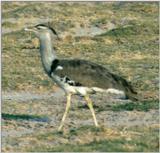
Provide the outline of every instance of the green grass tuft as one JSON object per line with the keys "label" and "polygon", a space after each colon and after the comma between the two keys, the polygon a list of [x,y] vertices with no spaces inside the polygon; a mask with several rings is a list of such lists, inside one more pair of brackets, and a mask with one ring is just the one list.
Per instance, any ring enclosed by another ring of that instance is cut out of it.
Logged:
{"label": "green grass tuft", "polygon": [[117,105],[112,106],[111,110],[116,111],[122,111],[124,110],[131,111],[135,110],[140,111],[148,111],[152,109],[159,109],[159,100],[150,100],[152,101],[147,101],[134,103],[133,101],[133,103],[129,103]]}

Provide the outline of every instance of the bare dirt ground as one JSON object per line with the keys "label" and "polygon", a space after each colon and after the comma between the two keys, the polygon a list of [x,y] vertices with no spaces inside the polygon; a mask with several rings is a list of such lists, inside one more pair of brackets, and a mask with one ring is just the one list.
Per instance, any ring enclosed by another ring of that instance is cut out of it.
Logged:
{"label": "bare dirt ground", "polygon": [[[149,110],[148,112],[140,111],[134,110],[136,111],[129,111],[117,112],[109,110],[109,107],[119,104],[132,103],[130,100],[126,100],[114,99],[108,95],[104,95],[100,94],[102,95],[93,95],[91,96],[94,101],[95,109],[99,110],[99,109],[103,108],[103,110],[97,113],[97,115],[100,121],[103,121],[101,123],[109,127],[122,126],[126,126],[126,127],[138,125],[143,125],[147,126],[148,125],[157,124],[159,120],[158,114],[158,110]],[[61,91],[60,89],[53,93],[46,93],[40,94],[23,92],[17,93],[19,92],[4,93],[2,99],[3,103],[11,103],[13,102],[25,104],[30,103],[40,103],[42,106],[44,103],[45,110],[50,109],[56,114],[53,114],[55,117],[49,116],[48,120],[45,121],[49,123],[54,123],[56,116],[57,118],[57,114],[56,110],[63,111],[65,107],[65,95],[62,90]],[[77,112],[78,110],[81,115],[81,112],[86,111],[87,107],[83,98],[81,97],[76,96],[72,96],[72,111],[76,110]],[[90,121],[80,121],[80,124],[93,124],[92,122],[92,118],[88,120]],[[74,116],[70,116],[72,121],[78,126],[78,120],[77,122],[73,120]],[[36,109],[31,108],[32,113],[36,115]],[[60,117],[64,114],[60,113],[59,116]],[[54,106],[52,110],[52,105]],[[44,108],[40,108],[38,109],[42,109]],[[38,121],[41,122],[41,120]],[[59,122],[58,119],[57,122]],[[43,118],[42,121],[43,123]]]}
{"label": "bare dirt ground", "polygon": [[[68,2],[67,3],[61,2],[3,2],[2,5],[2,103],[2,152],[25,152],[29,151],[44,152],[63,151],[74,152],[103,152],[124,152],[139,152],[158,151],[159,147],[159,89],[159,79],[158,75],[159,71],[158,53],[159,49],[159,32],[158,25],[159,21],[158,6],[158,2],[149,3],[137,2],[133,3],[127,2],[80,2],[76,3]],[[56,30],[61,40],[54,43],[58,57],[63,58],[78,58],[92,61],[104,66],[112,72],[123,77],[132,83],[133,86],[144,101],[133,102],[129,100],[122,100],[114,99],[109,95],[99,94],[91,96],[93,102],[100,128],[95,128],[91,114],[82,97],[73,96],[71,109],[67,117],[65,126],[62,133],[58,133],[57,130],[64,112],[66,101],[65,95],[44,73],[41,62],[39,51],[39,44],[35,36],[24,31],[25,27],[47,22]]]}
{"label": "bare dirt ground", "polygon": [[[2,102],[2,109],[4,104],[10,107],[5,108],[5,114],[3,114],[2,123],[2,142],[3,148],[9,148],[6,150],[11,150],[13,149],[18,150],[28,144],[24,144],[29,142],[30,139],[28,140],[17,142],[17,139],[21,139],[25,137],[29,137],[36,134],[40,135],[45,133],[50,131],[56,131],[61,120],[64,111],[65,105],[65,96],[62,90],[58,89],[55,93],[47,93],[39,94],[27,92],[17,92],[3,93]],[[115,105],[120,104],[133,103],[129,100],[121,100],[113,99],[107,95],[93,95],[91,99],[94,99],[94,105],[98,121],[101,127],[106,127],[109,129],[123,128],[122,132],[127,130],[129,128],[138,126],[139,127],[152,127],[158,125],[159,119],[159,114],[158,110],[140,111],[135,110],[131,111],[114,111],[109,108]],[[91,114],[88,108],[86,107],[85,102],[82,97],[73,96],[72,101],[72,106],[68,116],[65,123],[64,131],[71,129],[76,129],[82,126],[92,126],[93,122]],[[57,138],[52,144],[60,145],[61,144],[66,143],[64,139]],[[9,115],[10,114],[16,114],[16,119],[14,116],[7,116],[7,111]],[[77,138],[73,137],[74,141],[78,141],[78,136]],[[135,132],[135,134],[141,135],[143,133]],[[26,113],[26,116],[21,115]],[[35,113],[38,116],[34,116]],[[15,106],[20,106],[19,108]]]}

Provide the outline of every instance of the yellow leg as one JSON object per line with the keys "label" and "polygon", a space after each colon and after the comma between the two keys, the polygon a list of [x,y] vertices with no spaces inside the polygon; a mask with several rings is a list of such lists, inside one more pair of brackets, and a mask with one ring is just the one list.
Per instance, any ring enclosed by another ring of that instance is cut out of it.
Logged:
{"label": "yellow leg", "polygon": [[71,102],[71,95],[73,94],[68,94],[67,97],[67,102],[65,112],[62,119],[61,123],[58,129],[58,131],[62,131],[61,130],[64,124],[65,119],[69,110]]}
{"label": "yellow leg", "polygon": [[94,120],[95,126],[98,127],[99,126],[97,122],[97,121],[94,110],[92,102],[90,98],[88,97],[90,96],[86,96],[84,97],[91,112]]}

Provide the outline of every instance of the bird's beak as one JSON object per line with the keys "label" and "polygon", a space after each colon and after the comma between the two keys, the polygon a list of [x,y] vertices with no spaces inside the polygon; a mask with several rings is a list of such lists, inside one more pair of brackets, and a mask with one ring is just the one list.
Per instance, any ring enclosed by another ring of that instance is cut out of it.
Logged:
{"label": "bird's beak", "polygon": [[35,32],[34,27],[27,27],[23,29],[26,31],[28,31]]}

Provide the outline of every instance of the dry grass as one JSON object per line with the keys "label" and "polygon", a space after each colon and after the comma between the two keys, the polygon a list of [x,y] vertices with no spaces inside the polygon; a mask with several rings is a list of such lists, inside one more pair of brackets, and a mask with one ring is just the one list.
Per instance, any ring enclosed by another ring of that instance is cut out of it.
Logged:
{"label": "dry grass", "polygon": [[[57,50],[57,55],[61,58],[79,58],[89,60],[101,64],[113,72],[122,76],[130,81],[143,98],[147,99],[148,103],[140,103],[136,104],[130,103],[113,106],[107,105],[104,99],[104,104],[97,109],[100,118],[104,118],[100,114],[106,114],[107,111],[130,111],[135,115],[134,110],[138,110],[140,114],[141,112],[149,113],[158,109],[158,85],[159,81],[158,77],[159,65],[158,59],[159,51],[158,6],[158,2],[91,2],[80,2],[76,3],[72,2],[14,2],[2,2],[2,91],[9,92],[13,91],[18,92],[22,91],[40,93],[51,92],[56,92],[57,88],[53,82],[47,77],[42,68],[39,52],[39,43],[33,34],[27,33],[23,30],[26,26],[49,22],[52,27],[55,28],[62,40],[54,43]],[[8,119],[4,119],[2,123],[2,132],[4,129],[9,136],[2,139],[3,146],[2,151],[8,151],[12,152],[17,151],[21,152],[26,151],[87,151],[112,151],[116,152],[123,151],[147,151],[158,151],[159,146],[158,141],[158,127],[146,126],[131,127],[126,129],[123,127],[111,129],[103,127],[98,130],[91,126],[84,126],[74,121],[78,127],[74,127],[71,123],[66,125],[66,130],[62,133],[56,133],[57,124],[56,121],[60,121],[61,115],[64,108],[63,98],[44,101],[29,101],[25,102],[11,101],[13,102],[4,101],[2,108],[3,114]],[[77,108],[71,111],[71,115],[78,121],[83,121],[88,119],[89,110],[81,109],[82,114],[78,113]],[[82,29],[86,34],[87,29],[94,33],[93,27],[103,31],[101,34],[95,35],[87,34],[84,36],[75,35]],[[36,122],[31,120],[45,120],[49,116],[53,117],[52,122]],[[34,133],[21,134],[24,132],[31,132],[31,130],[37,131]],[[156,116],[153,115],[153,121]]]}

